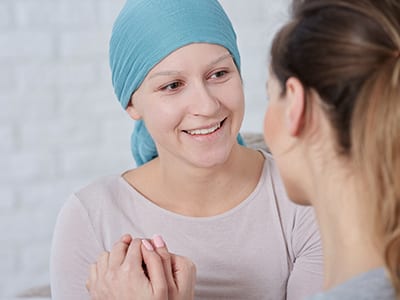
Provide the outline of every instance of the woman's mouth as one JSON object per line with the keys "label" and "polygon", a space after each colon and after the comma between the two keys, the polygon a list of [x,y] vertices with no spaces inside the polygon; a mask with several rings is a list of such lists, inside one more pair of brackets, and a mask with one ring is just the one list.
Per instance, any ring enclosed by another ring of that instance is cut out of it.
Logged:
{"label": "woman's mouth", "polygon": [[219,123],[212,126],[208,128],[195,129],[191,130],[185,130],[183,131],[191,135],[206,135],[211,134],[218,130],[218,129],[222,127],[223,124],[226,119],[226,117],[224,120]]}

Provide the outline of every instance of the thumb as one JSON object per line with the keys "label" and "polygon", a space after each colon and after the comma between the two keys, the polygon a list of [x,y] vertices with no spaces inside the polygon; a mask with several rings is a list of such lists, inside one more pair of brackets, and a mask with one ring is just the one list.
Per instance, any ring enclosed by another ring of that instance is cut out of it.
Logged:
{"label": "thumb", "polygon": [[192,261],[185,257],[173,254],[171,254],[172,269],[174,276],[175,281],[179,291],[185,294],[185,299],[194,299],[194,290],[196,279],[196,266]]}
{"label": "thumb", "polygon": [[144,239],[142,240],[141,251],[143,256],[143,260],[147,268],[148,277],[153,289],[154,294],[157,296],[162,296],[162,299],[168,299],[168,289],[167,280],[164,273],[163,265],[162,260],[151,244],[151,243]]}

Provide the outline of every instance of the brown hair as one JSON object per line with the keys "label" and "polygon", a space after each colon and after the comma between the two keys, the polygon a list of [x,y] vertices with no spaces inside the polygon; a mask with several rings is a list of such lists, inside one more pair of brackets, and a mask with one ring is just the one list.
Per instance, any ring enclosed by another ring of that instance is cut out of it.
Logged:
{"label": "brown hair", "polygon": [[364,183],[368,188],[368,197],[376,206],[376,221],[377,229],[384,242],[383,248],[385,263],[398,296],[400,299],[400,0],[299,0],[294,2],[292,19],[276,35],[271,50],[271,69],[280,82],[284,94],[287,78],[294,76],[299,79],[307,90],[316,90],[323,101],[325,111],[336,133],[338,153],[351,157],[359,165]]}

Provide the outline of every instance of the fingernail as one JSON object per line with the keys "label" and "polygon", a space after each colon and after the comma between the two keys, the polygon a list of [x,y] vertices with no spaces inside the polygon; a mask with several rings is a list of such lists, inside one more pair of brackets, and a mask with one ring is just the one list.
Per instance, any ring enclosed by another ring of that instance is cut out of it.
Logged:
{"label": "fingernail", "polygon": [[148,241],[144,239],[143,241],[142,239],[142,243],[146,249],[150,251],[154,251],[154,249],[152,245]]}
{"label": "fingernail", "polygon": [[154,235],[153,238],[154,246],[155,244],[156,248],[158,248],[165,247],[165,243],[163,239],[160,235]]}

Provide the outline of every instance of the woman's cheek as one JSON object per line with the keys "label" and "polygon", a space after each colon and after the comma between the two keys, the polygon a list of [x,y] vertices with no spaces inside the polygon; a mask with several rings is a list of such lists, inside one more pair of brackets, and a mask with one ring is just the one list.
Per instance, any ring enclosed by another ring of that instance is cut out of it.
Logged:
{"label": "woman's cheek", "polygon": [[272,109],[270,105],[265,112],[264,121],[264,125],[263,129],[264,133],[264,138],[266,142],[266,143],[269,147],[273,146],[274,134],[276,130],[275,126],[276,122],[275,117],[276,119],[276,114],[274,114]]}

